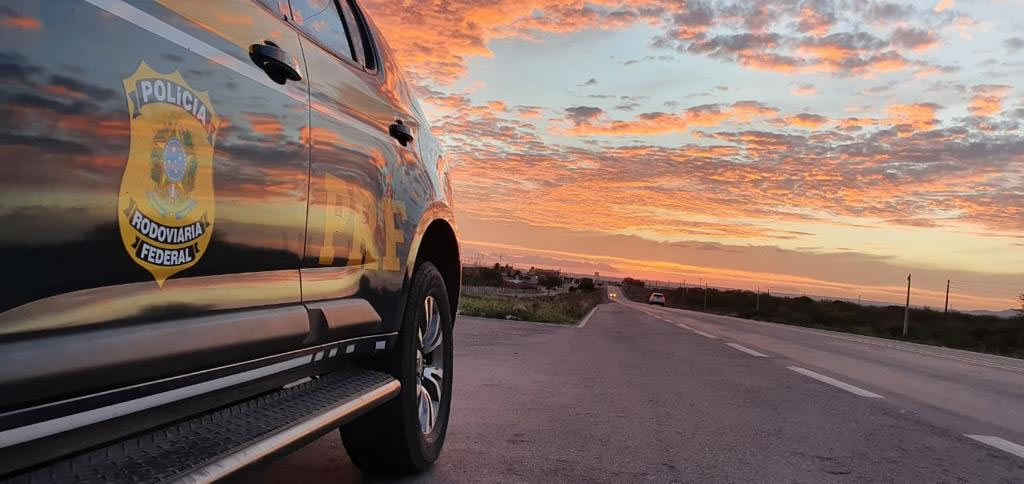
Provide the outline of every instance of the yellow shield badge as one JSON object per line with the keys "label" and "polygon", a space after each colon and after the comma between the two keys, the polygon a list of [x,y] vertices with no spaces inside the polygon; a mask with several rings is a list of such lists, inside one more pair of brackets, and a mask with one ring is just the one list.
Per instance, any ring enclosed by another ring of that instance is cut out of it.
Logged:
{"label": "yellow shield badge", "polygon": [[131,139],[130,151],[122,179],[118,204],[118,220],[124,247],[135,262],[150,272],[161,287],[169,277],[196,264],[205,252],[214,229],[215,209],[213,178],[213,153],[219,120],[207,92],[199,92],[190,87],[177,71],[167,74],[158,73],[142,62],[134,74],[123,81],[130,117]]}

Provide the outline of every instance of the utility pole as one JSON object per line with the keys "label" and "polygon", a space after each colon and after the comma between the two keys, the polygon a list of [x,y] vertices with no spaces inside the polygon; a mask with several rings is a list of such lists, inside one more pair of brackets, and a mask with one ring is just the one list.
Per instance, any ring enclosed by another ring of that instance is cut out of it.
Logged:
{"label": "utility pole", "polygon": [[949,303],[949,302],[950,280],[947,280],[946,294],[945,299],[944,320],[945,320],[948,315]]}
{"label": "utility pole", "polygon": [[706,311],[707,307],[708,289],[708,287],[707,282],[705,282],[704,301],[704,308]]}
{"label": "utility pole", "polygon": [[758,285],[757,287],[757,292],[755,302],[755,310],[759,310],[759,302],[760,290]]}
{"label": "utility pole", "polygon": [[860,306],[861,304],[861,295],[858,295],[858,301],[857,305]]}
{"label": "utility pole", "polygon": [[904,319],[903,328],[903,337],[906,338],[908,333],[909,309],[910,301],[911,279],[911,274],[908,274],[907,295],[906,302]]}

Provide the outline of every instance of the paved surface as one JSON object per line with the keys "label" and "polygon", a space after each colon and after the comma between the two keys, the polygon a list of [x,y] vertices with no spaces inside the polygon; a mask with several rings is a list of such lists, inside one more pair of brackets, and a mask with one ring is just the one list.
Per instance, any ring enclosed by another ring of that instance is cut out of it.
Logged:
{"label": "paved surface", "polygon": [[[629,303],[601,305],[584,327],[576,328],[460,317],[456,329],[455,403],[446,447],[436,467],[416,480],[444,482],[863,482],[1024,482],[1024,458],[1013,455],[1013,442],[1024,443],[1024,361],[760,323]],[[349,482],[363,479],[345,455],[335,432],[281,460],[240,477],[243,482]],[[981,435],[987,444],[964,436]]]}

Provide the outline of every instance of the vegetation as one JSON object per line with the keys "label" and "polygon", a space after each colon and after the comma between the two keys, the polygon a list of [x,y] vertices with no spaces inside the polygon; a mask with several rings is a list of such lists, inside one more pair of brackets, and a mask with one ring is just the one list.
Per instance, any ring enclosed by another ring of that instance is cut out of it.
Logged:
{"label": "vegetation", "polygon": [[[749,291],[707,289],[707,309],[704,308],[705,293],[703,288],[669,289],[658,289],[666,295],[666,306],[735,316],[752,319],[894,339],[902,339],[904,308],[900,306],[864,306],[844,301],[832,300],[817,301],[807,297],[783,297],[759,295]],[[977,316],[953,311],[945,317],[942,311],[927,309],[911,308],[907,341],[1024,358],[1024,315],[1009,319],[992,316]],[[635,284],[623,284],[623,291],[631,300],[646,302],[652,290]]]}
{"label": "vegetation", "polygon": [[462,276],[464,285],[473,286],[489,286],[500,287],[503,283],[501,268],[497,263],[492,267],[464,267]]}
{"label": "vegetation", "polygon": [[622,284],[625,286],[632,286],[641,288],[645,287],[645,282],[641,280],[634,279],[627,277],[622,280]]}
{"label": "vegetation", "polygon": [[595,306],[603,301],[603,291],[590,291],[559,294],[554,296],[516,297],[499,295],[491,296],[471,296],[465,295],[460,298],[459,310],[462,315],[505,319],[510,317],[515,319],[556,324],[576,324]]}
{"label": "vegetation", "polygon": [[542,286],[549,290],[559,286],[563,283],[561,277],[552,275],[545,275],[538,278],[538,283]]}

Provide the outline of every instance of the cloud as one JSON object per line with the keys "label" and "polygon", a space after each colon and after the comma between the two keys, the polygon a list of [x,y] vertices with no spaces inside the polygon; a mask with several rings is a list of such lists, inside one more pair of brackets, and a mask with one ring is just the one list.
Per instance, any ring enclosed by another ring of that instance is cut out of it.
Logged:
{"label": "cloud", "polygon": [[936,12],[942,12],[949,9],[954,7],[955,3],[954,0],[940,0],[935,6],[933,10]]}
{"label": "cloud", "polygon": [[815,130],[830,122],[829,118],[820,115],[808,113],[802,113],[775,120],[774,124],[781,127],[794,127]]}
{"label": "cloud", "polygon": [[711,5],[702,1],[687,1],[682,11],[674,14],[671,18],[671,25],[675,28],[669,32],[669,36],[675,39],[685,40],[694,39],[699,37],[709,30],[713,23],[715,15]]}
{"label": "cloud", "polygon": [[907,21],[913,18],[916,13],[915,8],[911,5],[901,4],[882,1],[884,2],[867,2],[868,7],[864,12],[864,18],[870,22],[880,25],[890,25]]}
{"label": "cloud", "polygon": [[576,136],[648,136],[687,131],[694,126],[711,127],[727,122],[736,122],[745,123],[757,118],[772,116],[778,114],[778,110],[754,101],[741,101],[728,105],[709,104],[692,107],[678,113],[652,112],[638,114],[631,120],[610,120],[603,117],[604,112],[597,108],[567,108],[567,118],[574,125],[564,133]]}
{"label": "cloud", "polygon": [[805,1],[800,7],[797,15],[798,21],[795,27],[797,32],[819,36],[826,35],[837,22],[837,18],[832,3],[825,0]]}
{"label": "cloud", "polygon": [[524,119],[538,119],[542,117],[542,108],[538,106],[517,106],[516,110],[519,116]]}
{"label": "cloud", "polygon": [[943,74],[952,74],[961,71],[960,66],[952,66],[932,65],[925,63],[919,63],[914,71],[914,77],[919,79]]}
{"label": "cloud", "polygon": [[1013,86],[1005,85],[999,85],[985,84],[971,86],[970,91],[972,96],[968,108],[969,112],[976,116],[991,116],[999,113],[1002,109],[1002,103],[1009,93],[1013,90]]}
{"label": "cloud", "polygon": [[888,115],[886,122],[897,127],[904,127],[904,134],[910,134],[910,130],[914,131],[929,130],[935,128],[939,122],[936,116],[937,111],[943,107],[933,103],[917,103],[915,104],[893,104],[886,106],[886,111]]}
{"label": "cloud", "polygon": [[604,115],[604,112],[600,107],[578,106],[566,108],[567,118],[571,120],[575,126],[579,126],[583,124],[588,123]]}
{"label": "cloud", "polygon": [[935,48],[939,45],[939,40],[937,36],[934,32],[920,29],[904,27],[898,27],[891,33],[891,42],[894,46],[920,52]]}
{"label": "cloud", "polygon": [[1024,38],[1020,37],[1011,37],[1004,40],[1002,44],[1009,52],[1014,53],[1019,51],[1024,48]]}
{"label": "cloud", "polygon": [[790,93],[796,96],[811,96],[816,95],[817,91],[816,87],[812,84],[801,84],[795,86],[791,88]]}
{"label": "cloud", "polygon": [[674,59],[671,55],[648,55],[643,57],[629,60],[622,62],[623,65],[627,66],[643,62],[652,61],[670,61]]}
{"label": "cloud", "polygon": [[580,84],[577,84],[577,87],[581,87],[597,85],[598,81],[594,78],[590,78],[590,79]]}

